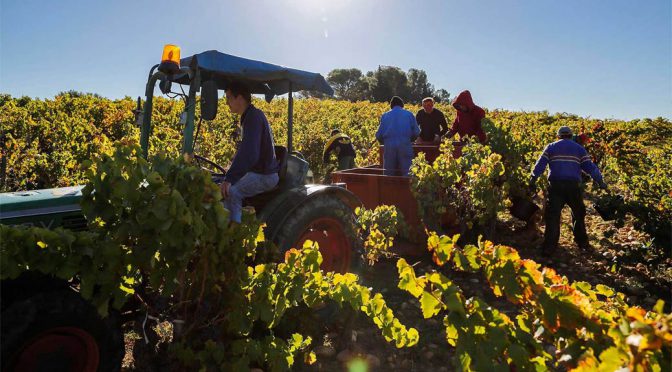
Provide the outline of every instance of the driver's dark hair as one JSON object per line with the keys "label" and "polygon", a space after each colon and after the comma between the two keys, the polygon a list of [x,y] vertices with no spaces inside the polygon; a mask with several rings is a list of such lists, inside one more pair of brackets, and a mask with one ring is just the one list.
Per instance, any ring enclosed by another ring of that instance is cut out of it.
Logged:
{"label": "driver's dark hair", "polygon": [[251,103],[251,93],[249,87],[241,81],[233,81],[226,85],[225,91],[229,91],[233,97],[236,97],[242,95],[245,100],[249,103]]}

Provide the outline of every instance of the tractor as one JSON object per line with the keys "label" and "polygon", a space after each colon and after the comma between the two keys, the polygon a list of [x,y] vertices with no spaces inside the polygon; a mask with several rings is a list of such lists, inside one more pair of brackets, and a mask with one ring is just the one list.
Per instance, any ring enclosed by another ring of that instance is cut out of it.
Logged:
{"label": "tractor", "polygon": [[[169,96],[173,85],[188,86],[188,93],[181,94],[186,101],[185,110],[180,119],[183,129],[182,154],[210,172],[215,182],[221,181],[226,171],[222,165],[193,152],[198,135],[196,128],[196,106],[200,104],[199,128],[202,121],[210,121],[216,117],[219,91],[235,80],[245,83],[254,94],[262,94],[268,102],[275,96],[288,94],[287,146],[275,146],[276,156],[280,164],[279,183],[274,189],[246,200],[244,204],[254,207],[258,218],[266,224],[264,236],[283,252],[292,247],[301,247],[306,239],[318,242],[323,259],[322,269],[343,272],[354,269],[361,259],[361,245],[357,239],[354,209],[362,204],[360,200],[345,188],[332,185],[305,184],[309,165],[301,153],[294,150],[292,140],[293,93],[302,90],[318,91],[333,96],[333,90],[320,74],[308,72],[226,54],[212,50],[181,59],[179,47],[168,45],[164,48],[162,62],[151,67],[146,85],[144,106],[139,97],[136,119],[141,128],[140,143],[144,157],[148,155],[152,124],[153,97],[157,82],[162,93]],[[1,281],[2,338],[2,370],[74,370],[78,371],[119,370],[124,353],[123,334],[121,330],[122,318],[115,311],[106,318],[101,318],[94,307],[79,295],[74,281],[61,281],[40,273],[27,271],[15,279]],[[6,193],[0,195],[0,223],[6,225],[24,225],[51,228],[59,227],[79,231],[88,229],[79,204],[82,186],[71,187]]]}

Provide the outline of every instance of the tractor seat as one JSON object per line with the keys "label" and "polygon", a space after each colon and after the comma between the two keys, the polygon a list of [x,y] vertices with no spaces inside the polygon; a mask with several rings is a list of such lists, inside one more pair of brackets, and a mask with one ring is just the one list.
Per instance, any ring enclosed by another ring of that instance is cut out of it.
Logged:
{"label": "tractor seat", "polygon": [[279,164],[279,173],[278,171],[279,179],[278,184],[272,189],[263,193],[247,198],[243,200],[243,206],[253,206],[257,212],[272,199],[277,195],[277,192],[281,187],[285,181],[287,169],[287,148],[283,146],[276,146],[274,148],[276,158]]}

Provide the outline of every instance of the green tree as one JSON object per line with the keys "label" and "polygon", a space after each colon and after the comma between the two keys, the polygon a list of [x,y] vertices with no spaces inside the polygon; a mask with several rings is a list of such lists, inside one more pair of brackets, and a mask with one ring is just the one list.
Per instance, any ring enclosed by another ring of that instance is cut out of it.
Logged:
{"label": "green tree", "polygon": [[392,96],[399,96],[406,101],[408,100],[409,96],[408,79],[406,73],[398,67],[390,66],[379,66],[377,70],[367,73],[366,79],[368,83],[369,93],[369,100],[375,102],[384,102],[389,101]]}
{"label": "green tree", "polygon": [[364,80],[361,70],[354,68],[348,69],[334,69],[328,74],[327,79],[330,85],[334,88],[336,97],[340,99],[351,101],[356,101],[365,99],[367,87]]}
{"label": "green tree", "polygon": [[446,90],[442,88],[437,90],[436,90],[434,94],[434,99],[438,102],[445,103],[449,103],[450,101],[450,93]]}
{"label": "green tree", "polygon": [[420,103],[423,98],[430,96],[434,96],[435,94],[434,86],[428,82],[427,73],[423,70],[416,69],[411,67],[407,74],[409,94],[409,101],[415,103]]}

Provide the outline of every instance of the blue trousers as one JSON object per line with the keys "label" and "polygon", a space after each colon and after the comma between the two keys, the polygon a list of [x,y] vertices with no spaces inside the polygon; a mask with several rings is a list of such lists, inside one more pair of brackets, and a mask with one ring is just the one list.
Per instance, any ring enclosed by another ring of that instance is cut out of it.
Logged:
{"label": "blue trousers", "polygon": [[392,176],[409,176],[409,171],[413,157],[413,150],[412,146],[409,142],[408,144],[391,145],[385,144],[384,150],[383,161],[384,174]]}
{"label": "blue trousers", "polygon": [[228,196],[225,200],[225,206],[230,212],[230,220],[239,223],[241,222],[242,212],[242,203],[244,198],[250,197],[273,189],[277,184],[279,180],[279,177],[277,173],[269,174],[265,175],[252,172],[248,172],[243,177],[230,187]]}

